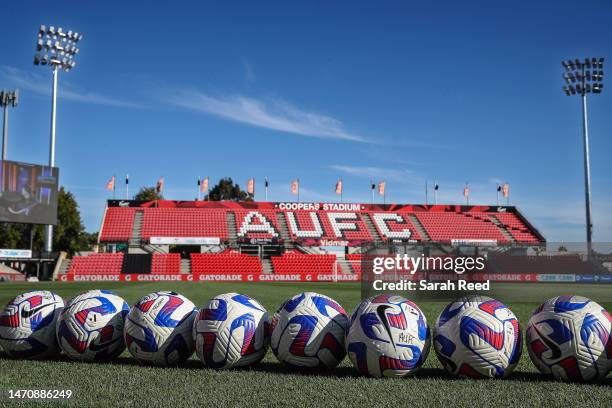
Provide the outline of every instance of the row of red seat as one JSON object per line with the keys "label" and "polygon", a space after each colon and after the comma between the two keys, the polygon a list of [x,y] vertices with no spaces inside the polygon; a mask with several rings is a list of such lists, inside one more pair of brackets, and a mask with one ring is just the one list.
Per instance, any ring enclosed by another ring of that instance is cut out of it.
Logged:
{"label": "row of red seat", "polygon": [[197,274],[257,274],[262,272],[261,264],[258,257],[234,252],[224,252],[216,254],[200,253],[191,253],[191,265],[192,273]]}
{"label": "row of red seat", "polygon": [[122,269],[123,259],[124,253],[109,253],[99,254],[95,253],[84,256],[74,256],[71,261],[68,273],[75,274],[120,274]]}
{"label": "row of red seat", "polygon": [[293,253],[287,253],[281,256],[272,257],[271,260],[275,273],[280,274],[314,273],[319,273],[330,274],[334,273],[334,266],[336,262],[336,256],[327,254],[321,255],[316,255]]}
{"label": "row of red seat", "polygon": [[491,217],[496,217],[517,242],[535,243],[540,241],[536,234],[513,213],[461,212],[383,212],[367,211],[361,212],[299,211],[286,211],[267,209],[249,210],[245,209],[159,208],[109,207],[106,212],[100,236],[101,242],[125,242],[132,238],[135,211],[143,211],[141,237],[147,239],[154,237],[216,237],[225,242],[229,236],[226,216],[228,211],[234,212],[236,233],[239,238],[280,238],[280,228],[277,216],[284,216],[291,239],[298,241],[306,239],[322,240],[371,241],[375,240],[366,225],[364,214],[368,214],[380,239],[404,239],[423,240],[410,216],[416,217],[432,240],[439,242],[448,242],[452,240],[473,239],[495,240],[501,243],[509,243],[508,239]]}

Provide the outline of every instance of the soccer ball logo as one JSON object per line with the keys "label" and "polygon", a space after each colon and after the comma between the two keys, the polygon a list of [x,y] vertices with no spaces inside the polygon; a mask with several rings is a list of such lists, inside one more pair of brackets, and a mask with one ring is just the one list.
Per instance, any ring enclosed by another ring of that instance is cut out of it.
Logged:
{"label": "soccer ball logo", "polygon": [[526,335],[527,347],[531,359],[536,367],[544,374],[551,374],[557,379],[577,381],[587,381],[605,378],[612,368],[612,319],[610,315],[603,307],[587,298],[579,296],[559,296],[546,301],[535,310],[529,321]]}
{"label": "soccer ball logo", "polygon": [[350,327],[346,339],[348,355],[353,364],[361,374],[376,377],[403,377],[413,373],[422,365],[428,355],[430,344],[430,335],[425,316],[416,304],[400,296],[384,294],[362,301],[352,315]]}
{"label": "soccer ball logo", "polygon": [[59,349],[55,334],[55,326],[64,304],[63,299],[52,292],[39,290],[23,293],[11,300],[0,314],[0,344],[9,355],[18,358],[43,358],[59,354]]}
{"label": "soccer ball logo", "polygon": [[348,326],[348,318],[343,308],[331,298],[323,295],[311,292],[306,292],[295,296],[283,303],[274,316],[271,325],[271,347],[278,360],[290,367],[326,368],[330,369],[336,367],[345,356],[345,333]]}
{"label": "soccer ball logo", "polygon": [[97,361],[108,360],[117,356],[126,348],[123,339],[123,329],[125,316],[129,310],[128,304],[120,297],[111,291],[103,290],[92,290],[81,294],[71,300],[61,313],[57,326],[57,337],[61,348],[71,359],[86,361]]}
{"label": "soccer ball logo", "polygon": [[128,351],[140,362],[151,363],[158,365],[175,365],[188,359],[193,352],[192,326],[196,313],[195,305],[185,297],[175,292],[161,291],[145,296],[133,306],[127,316],[124,328],[124,336]]}
{"label": "soccer ball logo", "polygon": [[445,368],[453,375],[471,378],[489,378],[504,377],[511,373],[519,360],[522,348],[522,341],[519,323],[516,317],[510,309],[502,303],[498,301],[485,296],[470,296],[461,298],[447,305],[438,318],[434,332],[434,348],[439,359]]}
{"label": "soccer ball logo", "polygon": [[225,293],[211,299],[202,307],[193,323],[193,334],[197,356],[208,367],[219,369],[253,365],[259,362],[264,356],[268,347],[268,333],[269,327],[268,314],[265,308],[255,300],[245,295],[234,293]]}

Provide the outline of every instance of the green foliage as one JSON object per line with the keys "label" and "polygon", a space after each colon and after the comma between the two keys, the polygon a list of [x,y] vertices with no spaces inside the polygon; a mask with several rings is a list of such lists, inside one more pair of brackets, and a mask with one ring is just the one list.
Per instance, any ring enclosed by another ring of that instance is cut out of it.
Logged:
{"label": "green foliage", "polygon": [[157,192],[156,188],[154,187],[141,187],[141,188],[138,193],[134,196],[134,200],[143,201],[162,200],[164,199],[162,194]]}
{"label": "green foliage", "polygon": [[[92,244],[96,244],[97,234],[85,233],[78,206],[73,194],[61,187],[58,193],[58,224],[54,227],[53,246],[53,251],[65,251],[72,255],[78,251],[91,249]],[[30,248],[30,234],[33,233],[32,248],[36,253],[44,249],[44,225],[15,224],[3,223],[0,226],[0,248],[12,248],[23,249]]]}
{"label": "green foliage", "polygon": [[253,195],[249,194],[241,189],[239,185],[232,180],[230,176],[226,178],[222,178],[217,185],[216,185],[210,190],[209,195],[204,199],[208,199],[211,201],[253,201]]}

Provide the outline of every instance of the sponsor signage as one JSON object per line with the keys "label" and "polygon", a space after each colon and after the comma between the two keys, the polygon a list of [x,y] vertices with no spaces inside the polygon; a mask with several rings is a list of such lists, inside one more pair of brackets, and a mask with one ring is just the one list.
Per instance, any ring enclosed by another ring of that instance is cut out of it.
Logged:
{"label": "sponsor signage", "polygon": [[492,247],[497,245],[497,240],[477,239],[452,239],[451,241],[451,245],[456,246],[487,246]]}
{"label": "sponsor signage", "polygon": [[120,282],[175,281],[214,282],[303,282],[311,281],[318,282],[354,282],[360,280],[360,274],[301,274],[195,274],[191,275],[183,274],[117,274],[113,275],[95,274],[68,274],[60,275],[59,280],[66,282],[74,281],[101,282],[115,281]]}
{"label": "sponsor signage", "polygon": [[0,258],[31,258],[32,256],[32,251],[30,250],[12,249],[0,249]]}
{"label": "sponsor signage", "polygon": [[575,282],[576,280],[576,275],[572,274],[538,274],[537,276],[537,280],[541,282]]}
{"label": "sponsor signage", "polygon": [[150,237],[150,244],[157,245],[220,245],[220,237]]}

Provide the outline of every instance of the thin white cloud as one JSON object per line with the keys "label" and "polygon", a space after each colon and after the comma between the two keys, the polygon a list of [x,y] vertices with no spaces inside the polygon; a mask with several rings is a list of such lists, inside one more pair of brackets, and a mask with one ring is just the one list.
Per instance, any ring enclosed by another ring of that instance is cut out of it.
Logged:
{"label": "thin white cloud", "polygon": [[300,109],[284,101],[275,99],[257,99],[240,95],[215,97],[196,90],[179,92],[169,99],[171,103],[177,106],[217,116],[225,119],[247,124],[258,127],[304,136],[360,142],[367,142],[364,138],[348,131],[342,122],[332,117]]}
{"label": "thin white cloud", "polygon": [[[0,66],[0,76],[12,86],[27,90],[40,95],[49,96],[51,93],[51,82],[50,75],[43,75],[40,73],[34,73],[26,72],[10,66]],[[98,93],[85,91],[76,88],[68,82],[64,82],[61,89],[58,93],[59,98],[80,102],[119,107],[126,107],[137,108],[142,106],[132,102],[106,96]]]}
{"label": "thin white cloud", "polygon": [[350,175],[365,178],[388,180],[392,180],[404,183],[422,183],[424,179],[411,170],[405,169],[400,170],[391,168],[385,168],[369,166],[354,166],[335,164],[330,166],[331,169]]}

